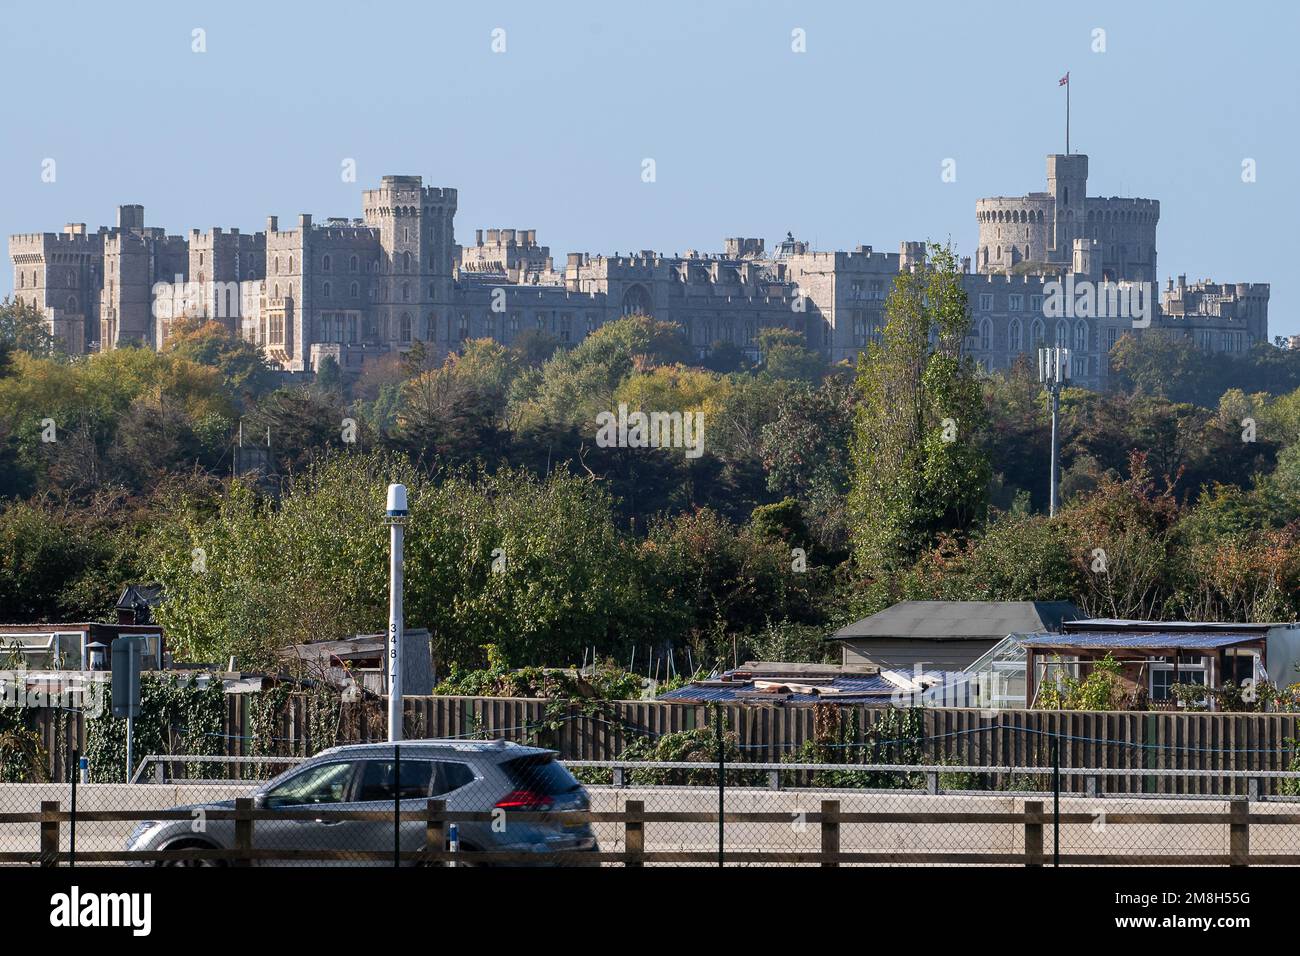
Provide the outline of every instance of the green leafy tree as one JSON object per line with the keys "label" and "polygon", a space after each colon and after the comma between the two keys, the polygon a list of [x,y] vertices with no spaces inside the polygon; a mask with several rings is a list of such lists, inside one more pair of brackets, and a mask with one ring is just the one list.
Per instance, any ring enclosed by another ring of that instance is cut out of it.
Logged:
{"label": "green leafy tree", "polygon": [[861,399],[852,451],[854,467],[850,504],[851,538],[860,567],[871,572],[907,566],[943,532],[964,532],[984,517],[990,474],[989,463],[976,440],[985,428],[984,405],[972,361],[961,353],[969,322],[967,299],[952,248],[932,245],[923,267],[898,275],[886,305],[887,323],[879,343],[873,343],[859,361],[857,381]]}

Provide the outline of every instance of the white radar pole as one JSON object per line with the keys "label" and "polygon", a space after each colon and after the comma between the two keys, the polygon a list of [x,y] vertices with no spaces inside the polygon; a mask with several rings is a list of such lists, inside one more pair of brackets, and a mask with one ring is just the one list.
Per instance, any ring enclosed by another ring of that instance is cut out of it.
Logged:
{"label": "white radar pole", "polygon": [[401,741],[403,736],[402,660],[403,612],[403,561],[404,527],[407,517],[407,488],[401,484],[389,484],[387,492],[386,521],[390,528],[390,603],[388,637],[388,741],[393,742]]}

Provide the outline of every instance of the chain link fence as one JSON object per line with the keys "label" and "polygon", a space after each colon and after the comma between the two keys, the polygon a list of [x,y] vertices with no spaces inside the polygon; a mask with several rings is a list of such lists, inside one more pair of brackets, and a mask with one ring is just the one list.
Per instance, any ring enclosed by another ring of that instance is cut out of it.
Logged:
{"label": "chain link fence", "polygon": [[[559,761],[550,751],[495,741],[423,741],[344,748],[313,758],[146,756],[128,784],[68,782],[0,785],[0,863],[15,865],[157,864],[162,865],[493,865],[497,864],[753,866],[844,865],[1243,865],[1300,863],[1300,771],[1219,771],[1216,792],[1195,777],[1211,772],[1174,769],[896,763],[752,762],[737,760],[723,733],[714,752],[696,747],[685,760]],[[1180,777],[1176,794],[1144,778]]]}

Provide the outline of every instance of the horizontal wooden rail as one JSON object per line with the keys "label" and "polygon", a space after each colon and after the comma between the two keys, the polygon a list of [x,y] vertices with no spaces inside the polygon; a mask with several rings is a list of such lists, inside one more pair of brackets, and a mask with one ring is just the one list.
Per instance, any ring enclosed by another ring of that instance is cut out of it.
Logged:
{"label": "horizontal wooden rail", "polygon": [[[1300,853],[1250,852],[1251,826],[1300,826],[1300,813],[1265,813],[1240,797],[1229,802],[1226,812],[1115,811],[1098,814],[1069,811],[1054,816],[1040,800],[1026,800],[1021,811],[961,811],[889,812],[843,811],[839,800],[825,800],[809,811],[736,811],[722,814],[724,824],[789,824],[793,820],[821,830],[820,850],[812,833],[808,849],[725,848],[721,855],[712,848],[651,848],[655,829],[665,824],[718,824],[716,811],[645,810],[643,801],[629,801],[623,809],[604,811],[504,811],[507,821],[521,823],[603,824],[622,827],[622,850],[520,852],[485,849],[450,849],[447,838],[452,824],[499,822],[500,813],[448,810],[443,800],[426,800],[418,810],[405,805],[401,811],[315,808],[275,809],[254,806],[250,798],[239,798],[234,806],[201,810],[206,819],[235,822],[235,846],[226,849],[122,850],[78,851],[74,860],[87,863],[207,861],[240,865],[256,862],[334,862],[491,864],[568,863],[584,865],[615,864],[747,864],[835,866],[857,864],[934,865],[1048,865],[1049,827],[1094,825],[1101,816],[1106,826],[1223,826],[1228,852],[1061,853],[1061,865],[1300,865]],[[258,821],[362,821],[389,824],[423,824],[426,832],[423,850],[273,849],[256,847],[255,836]],[[852,826],[924,826],[1023,827],[1023,851],[843,850],[842,843],[852,844]],[[72,813],[53,801],[43,801],[37,811],[0,814],[0,824],[34,825],[39,831],[40,851],[0,851],[0,863],[39,863],[49,867],[69,860],[70,854],[59,849],[62,825],[141,821],[192,820],[196,814],[188,810],[97,810]]]}

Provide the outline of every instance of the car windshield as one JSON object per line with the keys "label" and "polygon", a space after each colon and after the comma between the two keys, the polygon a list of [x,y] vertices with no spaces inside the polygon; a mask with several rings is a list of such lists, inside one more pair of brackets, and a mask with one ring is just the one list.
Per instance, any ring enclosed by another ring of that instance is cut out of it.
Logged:
{"label": "car windshield", "polygon": [[267,793],[266,802],[268,807],[296,805],[307,805],[342,802],[346,799],[348,787],[355,765],[351,763],[329,763],[310,768],[286,781]]}

